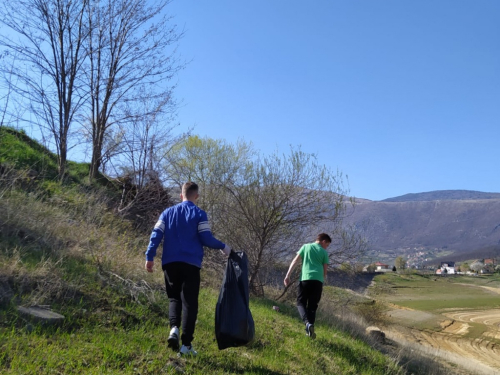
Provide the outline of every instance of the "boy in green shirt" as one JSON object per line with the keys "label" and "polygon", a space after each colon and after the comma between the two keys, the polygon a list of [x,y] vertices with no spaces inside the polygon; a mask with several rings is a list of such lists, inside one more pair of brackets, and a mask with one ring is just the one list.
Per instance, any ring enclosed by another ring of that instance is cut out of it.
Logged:
{"label": "boy in green shirt", "polygon": [[290,282],[290,274],[301,259],[302,265],[300,281],[298,286],[297,307],[300,315],[306,327],[306,334],[313,339],[316,337],[314,327],[316,312],[322,293],[323,284],[327,276],[327,268],[329,261],[328,254],[326,250],[331,243],[331,239],[329,235],[321,232],[317,237],[315,242],[303,245],[293,260],[285,277],[284,282],[285,286],[288,286]]}

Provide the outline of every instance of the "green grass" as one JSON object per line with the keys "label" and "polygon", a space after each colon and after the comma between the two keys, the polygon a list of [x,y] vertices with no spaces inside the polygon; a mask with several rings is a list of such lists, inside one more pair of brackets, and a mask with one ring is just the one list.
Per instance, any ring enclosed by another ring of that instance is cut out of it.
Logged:
{"label": "green grass", "polygon": [[152,311],[131,308],[130,314],[137,314],[138,322],[125,326],[118,321],[113,321],[113,314],[101,315],[102,322],[81,317],[76,320],[87,322],[75,329],[64,326],[58,329],[37,327],[29,334],[24,327],[3,326],[0,330],[0,368],[3,374],[83,373],[88,374],[145,374],[176,373],[181,370],[189,374],[394,374],[401,370],[385,356],[364,343],[325,325],[318,324],[317,329],[318,338],[314,342],[304,335],[303,327],[295,313],[283,305],[284,314],[272,310],[272,300],[252,300],[251,308],[256,324],[256,339],[250,346],[219,351],[215,340],[214,325],[214,314],[217,292],[209,289],[203,289],[200,296],[201,305],[194,342],[200,355],[194,359],[178,359],[175,353],[167,348],[168,327],[166,317],[159,321],[151,320]]}
{"label": "green grass", "polygon": [[[55,185],[58,183],[58,174],[57,155],[35,140],[28,137],[23,131],[19,131],[12,128],[4,126],[0,128],[0,166],[30,172],[30,177],[26,176],[24,183],[39,183],[49,189],[56,189],[61,192],[60,188]],[[66,174],[63,183],[66,185],[88,185],[88,179],[90,167],[90,163],[79,163],[71,161],[67,161]],[[99,185],[109,185],[108,180],[99,173],[94,184]]]}
{"label": "green grass", "polygon": [[[483,336],[481,335],[487,331],[486,325],[482,324],[469,322],[469,328],[467,334],[464,335],[464,337],[468,337],[473,339]],[[493,343],[495,340],[498,344],[498,340],[490,339]]]}
{"label": "green grass", "polygon": [[57,177],[57,164],[56,157],[47,149],[35,141],[26,136],[23,132],[19,132],[13,129],[6,127],[0,127],[0,150],[3,150],[0,154],[0,164],[8,164],[16,167],[16,169],[30,169],[35,171],[40,174],[45,178],[51,179]]}
{"label": "green grass", "polygon": [[[161,271],[150,275],[143,270],[143,252],[148,240],[133,233],[127,222],[112,216],[100,200],[74,187],[61,185],[53,194],[50,199],[18,190],[4,190],[0,202],[0,208],[4,214],[0,220],[0,374],[172,374],[181,372],[188,374],[300,374],[308,373],[335,374],[404,374],[403,369],[391,359],[358,338],[335,328],[323,317],[318,317],[316,341],[307,338],[295,307],[282,302],[280,314],[271,308],[278,302],[265,299],[251,299],[251,307],[256,325],[256,340],[247,347],[219,351],[215,340],[214,313],[218,291],[210,286],[203,288],[200,297],[200,308],[194,344],[200,355],[194,359],[180,359],[167,348],[168,326],[168,306]],[[66,317],[61,327],[44,327],[28,321],[17,313],[17,305],[46,304]],[[223,278],[219,272],[218,283]]]}
{"label": "green grass", "polygon": [[[390,273],[383,275],[377,275],[375,279],[375,283],[383,283],[390,286],[391,290],[391,294],[383,297],[388,301],[401,306],[424,311],[438,311],[444,309],[454,308],[458,309],[465,308],[476,308],[481,309],[494,308],[498,308],[498,295],[483,288],[478,288],[477,285],[481,285],[476,277],[464,276],[443,277],[431,275],[420,275],[416,274],[402,275]],[[486,285],[492,286],[499,285],[495,282],[486,283],[486,279],[481,281]]]}

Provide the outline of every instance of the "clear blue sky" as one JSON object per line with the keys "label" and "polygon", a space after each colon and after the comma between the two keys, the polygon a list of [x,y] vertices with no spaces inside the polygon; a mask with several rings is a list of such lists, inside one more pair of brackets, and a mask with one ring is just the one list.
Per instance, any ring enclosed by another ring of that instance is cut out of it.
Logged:
{"label": "clear blue sky", "polygon": [[400,195],[434,190],[459,189],[500,192],[500,0],[407,0],[215,0],[173,0],[168,9],[185,35],[178,46],[182,59],[192,60],[178,76],[176,98],[184,100],[178,118],[183,129],[195,125],[195,134],[235,142],[240,139],[252,142],[257,149],[266,154],[278,149],[286,153],[290,145],[301,146],[303,151],[316,153],[320,162],[349,176],[351,196],[379,200]]}

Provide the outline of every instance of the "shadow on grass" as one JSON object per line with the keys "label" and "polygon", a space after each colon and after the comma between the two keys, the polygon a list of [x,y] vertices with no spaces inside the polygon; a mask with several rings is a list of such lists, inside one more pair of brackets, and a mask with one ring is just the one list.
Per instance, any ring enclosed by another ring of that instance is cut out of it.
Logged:
{"label": "shadow on grass", "polygon": [[[233,374],[248,374],[271,375],[284,375],[289,374],[289,371],[280,371],[272,370],[268,368],[258,365],[252,364],[246,361],[244,365],[236,364],[233,361],[229,362],[218,361],[212,357],[211,358],[205,359],[200,360],[204,368],[209,367],[217,368],[219,370],[223,370],[224,373]],[[176,364],[179,365],[179,363]],[[179,366],[176,367],[179,368]]]}
{"label": "shadow on grass", "polygon": [[[277,302],[270,299],[264,298],[259,298],[253,297],[251,300],[251,304],[266,308],[272,313],[282,314],[291,318],[296,319],[301,323],[300,317],[297,310],[296,306],[292,306],[285,302]],[[279,312],[273,310],[274,305],[279,308]]]}
{"label": "shadow on grass", "polygon": [[315,341],[323,350],[335,353],[336,357],[339,357],[345,360],[352,366],[358,370],[364,370],[369,368],[373,369],[378,368],[384,370],[389,370],[385,364],[380,364],[374,363],[366,356],[359,356],[359,353],[347,346],[342,344],[333,342],[320,338]]}

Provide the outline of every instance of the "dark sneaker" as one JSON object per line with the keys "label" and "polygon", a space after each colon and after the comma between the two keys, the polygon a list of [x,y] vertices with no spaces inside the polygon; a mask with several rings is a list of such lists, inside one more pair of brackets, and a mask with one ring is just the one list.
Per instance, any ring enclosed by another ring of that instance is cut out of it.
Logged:
{"label": "dark sneaker", "polygon": [[307,323],[306,326],[306,333],[311,339],[315,339],[316,337],[316,335],[314,331],[314,326],[313,324]]}
{"label": "dark sneaker", "polygon": [[179,348],[179,330],[178,328],[174,326],[171,330],[167,341],[168,343],[168,347],[172,348],[174,350],[178,350]]}
{"label": "dark sneaker", "polygon": [[178,354],[178,357],[184,357],[191,356],[193,357],[197,355],[199,353],[193,349],[192,345],[187,346],[183,344]]}

